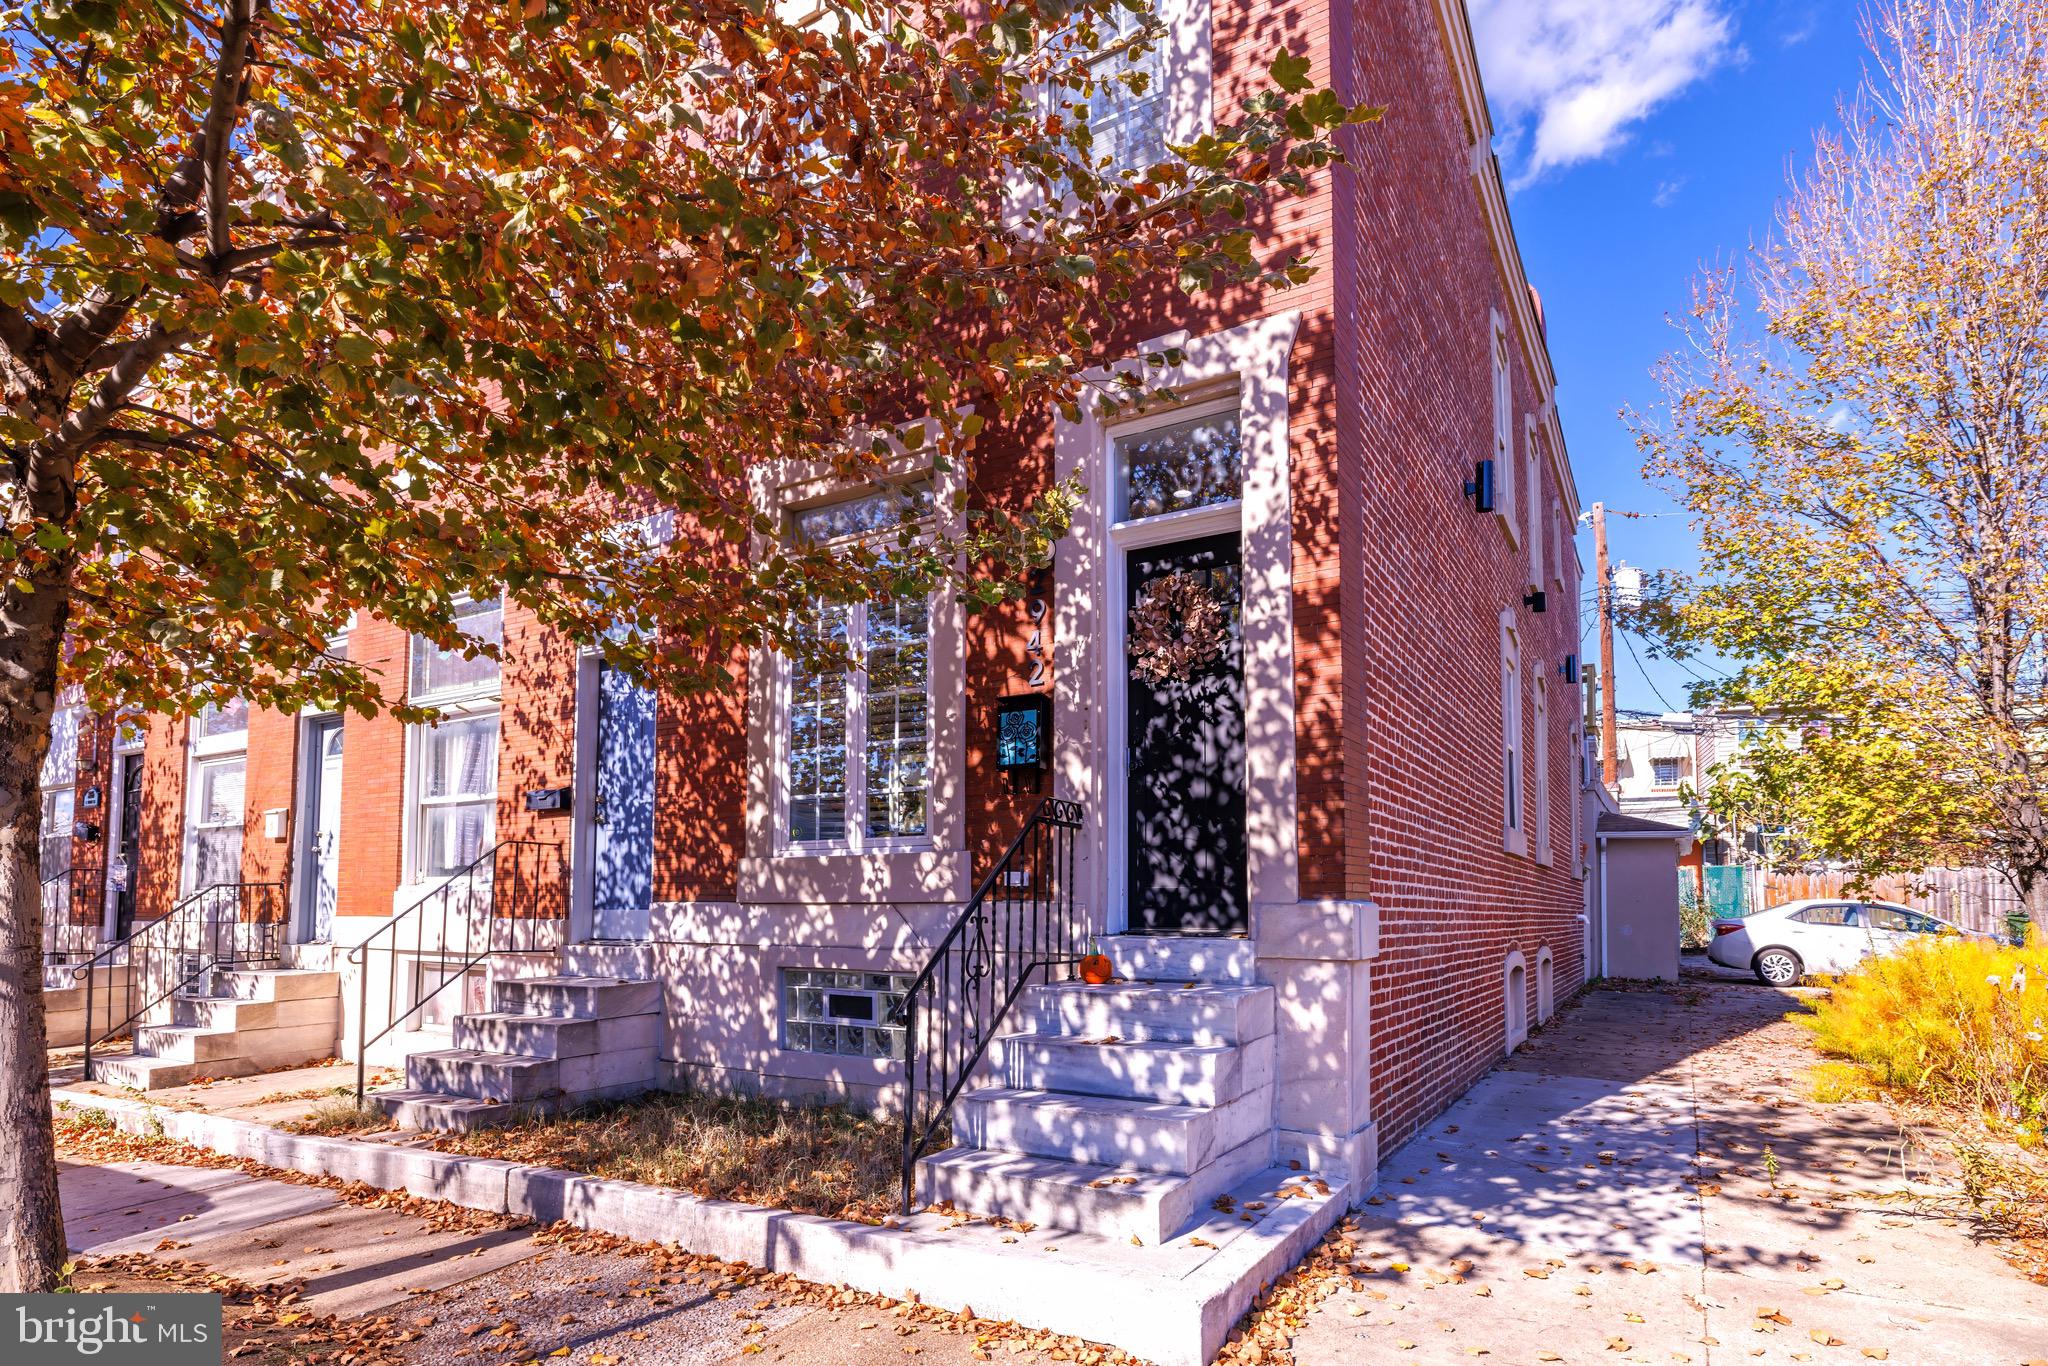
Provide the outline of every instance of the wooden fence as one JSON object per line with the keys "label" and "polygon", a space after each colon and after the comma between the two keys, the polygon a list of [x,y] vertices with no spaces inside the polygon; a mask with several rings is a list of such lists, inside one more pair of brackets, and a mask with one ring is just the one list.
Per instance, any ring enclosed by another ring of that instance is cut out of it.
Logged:
{"label": "wooden fence", "polygon": [[[1995,871],[1979,868],[1928,870],[1915,875],[1883,878],[1854,896],[1911,906],[1973,931],[2004,935],[2008,913],[2023,912],[2025,907],[2011,884]],[[1794,873],[1765,871],[1750,873],[1755,908],[1759,909],[1798,899],[1847,896],[1848,873],[1836,872]]]}

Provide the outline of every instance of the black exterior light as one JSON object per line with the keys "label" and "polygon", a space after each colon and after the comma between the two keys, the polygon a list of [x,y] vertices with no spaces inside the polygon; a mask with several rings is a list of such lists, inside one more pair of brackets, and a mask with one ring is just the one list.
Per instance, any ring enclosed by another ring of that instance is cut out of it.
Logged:
{"label": "black exterior light", "polygon": [[1464,484],[1464,495],[1473,501],[1476,511],[1483,513],[1495,511],[1496,505],[1496,479],[1495,460],[1484,459],[1477,462],[1473,478]]}
{"label": "black exterior light", "polygon": [[1579,657],[1575,653],[1567,655],[1559,668],[1560,675],[1567,683],[1575,685],[1581,682],[1580,673]]}
{"label": "black exterior light", "polygon": [[1535,613],[1540,614],[1547,612],[1547,593],[1541,589],[1537,589],[1526,594],[1523,600],[1524,606]]}

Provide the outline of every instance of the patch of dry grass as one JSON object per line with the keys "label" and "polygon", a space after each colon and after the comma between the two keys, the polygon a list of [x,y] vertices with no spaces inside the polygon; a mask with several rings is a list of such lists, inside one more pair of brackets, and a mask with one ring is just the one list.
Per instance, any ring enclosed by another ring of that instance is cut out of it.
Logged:
{"label": "patch of dry grass", "polygon": [[332,1094],[301,1116],[279,1123],[278,1127],[297,1133],[330,1136],[377,1131],[390,1128],[392,1123],[383,1112],[370,1105],[357,1103],[352,1087],[345,1087]]}
{"label": "patch of dry grass", "polygon": [[2040,1143],[2048,1129],[2048,943],[2019,948],[1961,939],[1940,939],[1868,961],[1833,983],[1826,997],[1799,1018],[1824,1054],[1855,1066],[1878,1088],[1938,1107],[1978,1114],[2024,1143]]}
{"label": "patch of dry grass", "polygon": [[[431,1145],[440,1150],[532,1163],[684,1190],[695,1195],[877,1224],[896,1211],[900,1181],[901,1129],[894,1121],[834,1106],[785,1104],[759,1099],[696,1092],[665,1093],[494,1130],[438,1136]],[[943,1148],[951,1141],[942,1135],[934,1148]]]}

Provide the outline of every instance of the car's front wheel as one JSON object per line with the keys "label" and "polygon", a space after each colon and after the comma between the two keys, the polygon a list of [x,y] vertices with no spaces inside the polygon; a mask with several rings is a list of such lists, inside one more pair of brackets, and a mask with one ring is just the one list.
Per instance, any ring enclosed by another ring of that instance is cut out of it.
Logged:
{"label": "car's front wheel", "polygon": [[1803,964],[1797,955],[1789,949],[1775,947],[1765,949],[1756,956],[1752,967],[1756,976],[1763,984],[1774,987],[1789,987],[1797,984],[1803,974]]}

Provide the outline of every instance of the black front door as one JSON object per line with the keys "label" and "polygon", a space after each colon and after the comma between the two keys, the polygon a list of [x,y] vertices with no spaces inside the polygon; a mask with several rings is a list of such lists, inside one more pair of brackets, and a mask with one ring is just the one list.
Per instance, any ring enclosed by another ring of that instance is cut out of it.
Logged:
{"label": "black front door", "polygon": [[[1231,534],[1129,552],[1127,560],[1128,606],[1132,613],[1124,667],[1127,683],[1127,893],[1130,929],[1136,933],[1210,935],[1241,934],[1249,928],[1245,780],[1245,706],[1240,617],[1241,561],[1238,535]],[[1142,629],[1136,609],[1156,591],[1162,604],[1178,594],[1184,605],[1197,587],[1220,608],[1220,633],[1196,633],[1178,661],[1169,647],[1180,640],[1186,610],[1151,612],[1150,630]]]}

